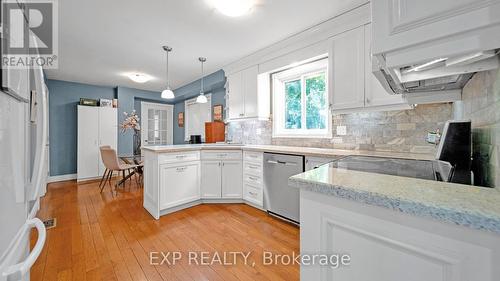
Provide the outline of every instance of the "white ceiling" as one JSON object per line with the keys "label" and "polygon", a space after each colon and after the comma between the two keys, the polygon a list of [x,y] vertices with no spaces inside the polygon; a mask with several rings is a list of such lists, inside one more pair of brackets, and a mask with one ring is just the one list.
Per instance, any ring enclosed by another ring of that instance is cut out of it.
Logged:
{"label": "white ceiling", "polygon": [[[65,0],[59,2],[59,70],[47,70],[47,78],[111,86],[124,86],[147,90],[160,91],[166,86],[166,58],[161,46],[167,44],[173,48],[170,58],[171,85],[173,89],[200,78],[200,65],[197,59],[200,55],[207,57],[206,74],[219,70],[224,66],[254,52],[334,16],[352,5],[357,0],[260,0],[251,13],[239,18],[233,18],[222,15],[206,0]],[[143,72],[156,78],[152,81],[142,84],[134,83],[122,74],[129,72]]]}

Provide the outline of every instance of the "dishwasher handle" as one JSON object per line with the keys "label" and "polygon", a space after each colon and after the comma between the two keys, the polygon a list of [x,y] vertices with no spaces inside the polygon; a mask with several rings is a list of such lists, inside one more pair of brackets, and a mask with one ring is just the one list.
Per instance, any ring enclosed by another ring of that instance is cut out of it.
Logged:
{"label": "dishwasher handle", "polygon": [[276,160],[267,160],[267,163],[272,164],[279,164],[289,166],[295,166],[298,164],[294,162],[288,162]]}

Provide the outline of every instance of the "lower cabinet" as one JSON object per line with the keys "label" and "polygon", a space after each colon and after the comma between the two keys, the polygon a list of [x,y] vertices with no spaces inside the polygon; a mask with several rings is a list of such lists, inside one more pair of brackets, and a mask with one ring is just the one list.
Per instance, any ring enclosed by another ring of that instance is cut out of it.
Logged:
{"label": "lower cabinet", "polygon": [[178,206],[179,205],[191,202],[200,199],[200,178],[201,174],[199,161],[193,161],[176,164],[163,164],[159,166],[160,208],[160,210]]}
{"label": "lower cabinet", "polygon": [[229,198],[242,199],[242,165],[241,160],[226,160],[222,161],[210,160],[202,160],[202,174],[201,197],[205,199]]}

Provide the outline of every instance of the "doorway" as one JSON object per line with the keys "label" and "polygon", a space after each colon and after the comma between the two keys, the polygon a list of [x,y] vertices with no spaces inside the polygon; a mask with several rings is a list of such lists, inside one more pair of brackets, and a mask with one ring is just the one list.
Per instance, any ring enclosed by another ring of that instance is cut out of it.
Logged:
{"label": "doorway", "polygon": [[162,104],[146,102],[141,102],[141,138],[142,146],[159,145],[169,145],[173,144],[173,105]]}

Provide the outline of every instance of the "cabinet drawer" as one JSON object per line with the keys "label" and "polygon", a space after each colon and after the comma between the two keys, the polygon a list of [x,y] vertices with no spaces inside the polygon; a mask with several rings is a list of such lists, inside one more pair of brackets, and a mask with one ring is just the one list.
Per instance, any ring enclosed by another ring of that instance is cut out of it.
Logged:
{"label": "cabinet drawer", "polygon": [[244,172],[250,174],[260,176],[262,176],[263,168],[262,170],[262,165],[261,163],[257,163],[245,161],[244,164]]}
{"label": "cabinet drawer", "polygon": [[176,163],[180,161],[184,162],[189,161],[195,161],[200,159],[200,155],[199,151],[194,151],[190,152],[176,153],[160,154],[158,157],[159,164],[170,163]]}
{"label": "cabinet drawer", "polygon": [[206,160],[241,160],[242,158],[242,152],[238,150],[239,151],[202,151],[201,154],[201,159]]}
{"label": "cabinet drawer", "polygon": [[251,185],[245,183],[244,186],[244,194],[243,196],[244,200],[251,202],[259,206],[263,206],[263,196],[262,189],[257,188]]}
{"label": "cabinet drawer", "polygon": [[262,163],[263,159],[263,154],[262,152],[244,151],[243,154],[243,159],[246,161],[250,161],[255,162]]}
{"label": "cabinet drawer", "polygon": [[262,181],[262,177],[260,176],[253,175],[245,173],[243,177],[244,181],[245,182],[254,185],[261,186],[263,182]]}

